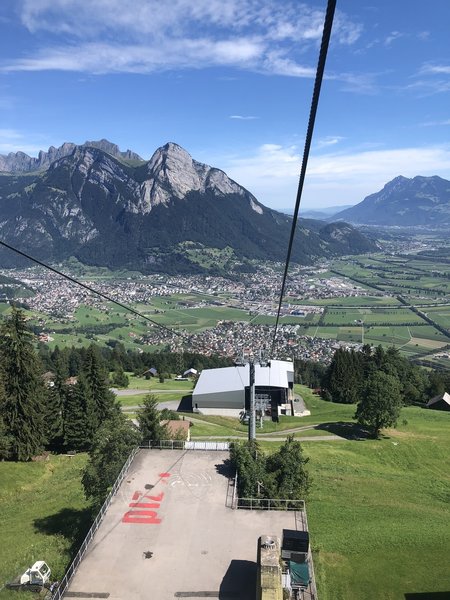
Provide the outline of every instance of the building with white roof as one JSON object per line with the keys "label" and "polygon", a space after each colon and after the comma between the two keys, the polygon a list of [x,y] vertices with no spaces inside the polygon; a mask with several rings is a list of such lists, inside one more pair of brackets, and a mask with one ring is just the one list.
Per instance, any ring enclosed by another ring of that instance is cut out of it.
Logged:
{"label": "building with white roof", "polygon": [[[250,382],[249,365],[210,369],[204,369],[201,373],[192,396],[192,408],[203,414],[216,414],[232,416],[238,416],[244,411],[248,411],[250,399]],[[291,361],[270,360],[266,367],[255,363],[255,393],[257,405],[266,409],[270,407],[272,415],[281,413],[287,410],[286,405],[290,405],[293,396],[294,366]]]}

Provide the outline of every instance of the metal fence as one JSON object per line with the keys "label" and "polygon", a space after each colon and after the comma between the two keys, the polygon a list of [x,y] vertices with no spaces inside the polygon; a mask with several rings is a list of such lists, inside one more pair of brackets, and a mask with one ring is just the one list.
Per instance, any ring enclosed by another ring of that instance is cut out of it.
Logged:
{"label": "metal fence", "polygon": [[216,451],[228,451],[230,446],[229,442],[201,441],[170,440],[169,440],[150,440],[141,444],[140,448],[147,449],[160,449],[183,450],[193,450]]}
{"label": "metal fence", "polygon": [[289,511],[305,511],[305,500],[277,499],[251,498],[243,498],[237,497],[234,504],[235,508],[239,509],[256,510],[266,510]]}
{"label": "metal fence", "polygon": [[70,582],[86,552],[89,545],[99,527],[108,508],[113,498],[117,492],[126,474],[131,463],[139,450],[139,448],[135,448],[131,453],[122,468],[112,488],[95,519],[75,557],[66,572],[58,587],[52,596],[52,600],[58,600],[62,598]]}

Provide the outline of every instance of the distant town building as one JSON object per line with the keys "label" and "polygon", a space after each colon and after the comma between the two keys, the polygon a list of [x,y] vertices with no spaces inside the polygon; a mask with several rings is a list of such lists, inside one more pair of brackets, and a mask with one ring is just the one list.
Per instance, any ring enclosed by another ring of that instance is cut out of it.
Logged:
{"label": "distant town building", "polygon": [[198,373],[198,371],[196,369],[192,368],[190,368],[183,373],[183,377],[195,377]]}

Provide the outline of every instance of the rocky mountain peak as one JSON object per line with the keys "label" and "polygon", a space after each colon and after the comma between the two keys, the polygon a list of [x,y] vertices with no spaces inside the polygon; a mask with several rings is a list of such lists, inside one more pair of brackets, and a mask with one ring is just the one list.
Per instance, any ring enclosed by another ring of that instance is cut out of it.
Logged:
{"label": "rocky mountain peak", "polygon": [[7,155],[0,155],[0,171],[5,172],[27,172],[44,170],[49,168],[52,163],[60,159],[73,153],[77,148],[90,147],[95,147],[117,158],[127,160],[144,161],[139,155],[129,149],[122,153],[116,144],[112,143],[105,139],[97,141],[87,141],[81,145],[77,145],[71,142],[64,142],[60,147],[50,146],[47,152],[41,150],[38,154],[37,158],[29,156],[22,152],[10,153]]}
{"label": "rocky mountain peak", "polygon": [[155,206],[161,204],[167,205],[173,198],[184,199],[188,193],[193,191],[202,193],[211,192],[218,195],[237,194],[241,196],[247,196],[253,208],[256,212],[262,213],[262,208],[249,192],[232,180],[222,171],[194,160],[188,152],[176,143],[170,142],[156,150],[147,165],[147,175],[146,180],[143,184],[144,200],[141,210],[148,212]]}

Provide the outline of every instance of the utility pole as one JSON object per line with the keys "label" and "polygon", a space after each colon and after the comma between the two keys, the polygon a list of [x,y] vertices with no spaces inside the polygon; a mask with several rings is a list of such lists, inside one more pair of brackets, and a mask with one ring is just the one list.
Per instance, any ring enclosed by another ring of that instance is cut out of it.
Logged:
{"label": "utility pole", "polygon": [[249,430],[249,440],[253,440],[256,439],[256,417],[255,394],[255,366],[254,361],[252,357],[249,357],[249,370],[250,376],[249,380],[250,386],[250,407]]}

